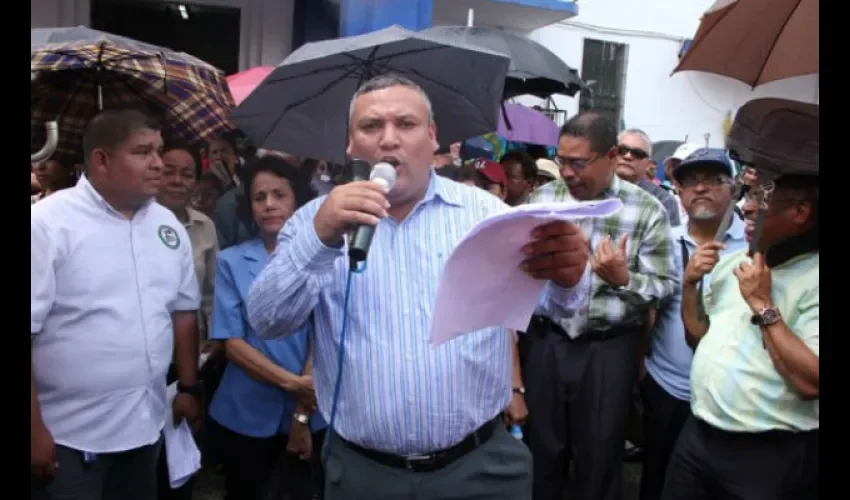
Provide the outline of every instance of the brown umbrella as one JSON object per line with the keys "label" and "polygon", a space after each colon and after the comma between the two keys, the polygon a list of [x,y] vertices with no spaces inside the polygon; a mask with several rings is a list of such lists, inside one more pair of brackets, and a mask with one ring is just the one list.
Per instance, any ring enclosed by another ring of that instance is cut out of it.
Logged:
{"label": "brown umbrella", "polygon": [[733,78],[754,87],[773,81],[799,76],[819,73],[818,44],[819,0],[718,0],[704,15],[691,45],[674,71],[703,71]]}

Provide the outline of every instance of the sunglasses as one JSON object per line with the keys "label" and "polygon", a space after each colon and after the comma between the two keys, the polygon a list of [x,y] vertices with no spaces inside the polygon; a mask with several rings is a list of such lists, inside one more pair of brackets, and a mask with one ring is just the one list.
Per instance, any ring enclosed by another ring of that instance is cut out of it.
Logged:
{"label": "sunglasses", "polygon": [[628,153],[633,158],[637,160],[643,160],[649,156],[647,152],[643,150],[638,148],[634,148],[623,145],[617,145],[617,151],[618,155],[625,157]]}

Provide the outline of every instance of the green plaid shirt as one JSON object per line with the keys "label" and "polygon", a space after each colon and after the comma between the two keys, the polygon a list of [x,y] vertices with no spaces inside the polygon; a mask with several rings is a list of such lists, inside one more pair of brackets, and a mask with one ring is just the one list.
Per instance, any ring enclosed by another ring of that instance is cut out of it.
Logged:
{"label": "green plaid shirt", "polygon": [[[590,242],[591,251],[608,235],[615,241],[624,233],[628,235],[626,250],[630,274],[629,284],[617,291],[589,269],[583,279],[584,287],[590,279],[590,301],[585,311],[580,311],[572,318],[565,318],[558,315],[559,308],[553,301],[548,288],[543,293],[537,311],[559,324],[567,331],[604,331],[614,327],[637,325],[642,322],[644,313],[651,302],[665,298],[673,294],[680,280],[675,268],[673,243],[669,219],[660,202],[654,197],[638,186],[622,180],[615,176],[611,186],[596,199],[620,198],[624,208],[610,217],[583,220],[580,225]],[[562,178],[539,187],[529,198],[528,203],[557,202],[574,200]]]}

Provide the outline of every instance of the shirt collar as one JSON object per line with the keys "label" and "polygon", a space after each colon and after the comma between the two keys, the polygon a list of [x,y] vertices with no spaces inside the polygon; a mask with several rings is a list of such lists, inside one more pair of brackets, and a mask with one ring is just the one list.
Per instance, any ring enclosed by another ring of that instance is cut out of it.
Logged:
{"label": "shirt collar", "polygon": [[463,206],[462,197],[458,188],[458,184],[448,179],[436,174],[435,170],[431,168],[429,186],[423,199],[423,202],[429,202],[435,197],[448,204],[458,206]]}
{"label": "shirt collar", "polygon": [[187,228],[194,225],[203,225],[204,221],[200,212],[196,210],[186,206],[187,217],[187,221],[183,225]]}
{"label": "shirt collar", "polygon": [[[116,210],[94,187],[88,180],[86,174],[81,175],[74,188],[79,190],[91,201],[105,210],[121,217],[124,218],[125,216]],[[137,210],[135,215],[143,215],[154,201],[154,197],[151,197]]]}
{"label": "shirt collar", "polygon": [[[736,214],[732,214],[732,222],[724,235],[724,242],[733,241],[740,241],[745,239],[745,222]],[[671,232],[675,241],[682,238],[696,247],[695,241],[690,236],[688,232],[688,223],[686,223],[673,227]]]}

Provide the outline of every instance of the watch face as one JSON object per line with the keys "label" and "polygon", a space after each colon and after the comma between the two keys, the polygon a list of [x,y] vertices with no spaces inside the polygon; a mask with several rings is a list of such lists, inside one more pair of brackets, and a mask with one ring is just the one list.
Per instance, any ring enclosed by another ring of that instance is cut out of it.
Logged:
{"label": "watch face", "polygon": [[763,324],[771,324],[776,322],[779,318],[779,314],[778,310],[774,309],[765,309],[761,315]]}

